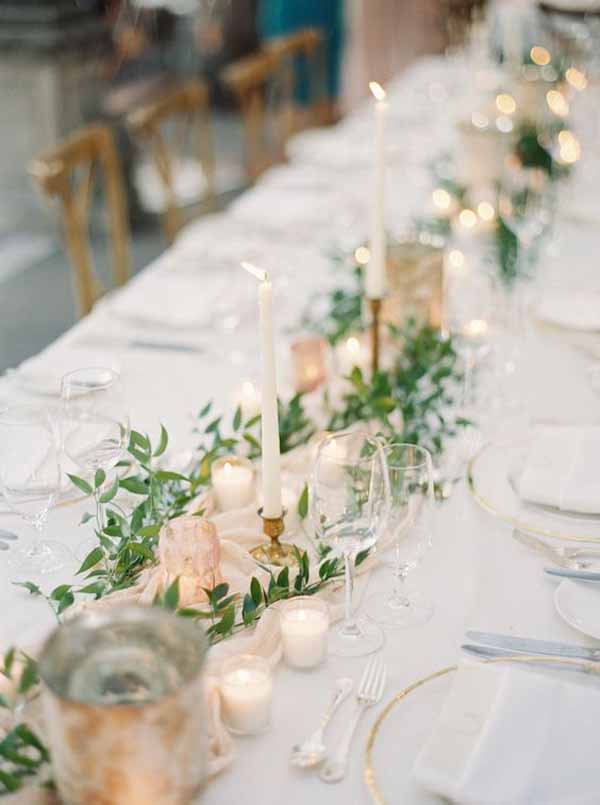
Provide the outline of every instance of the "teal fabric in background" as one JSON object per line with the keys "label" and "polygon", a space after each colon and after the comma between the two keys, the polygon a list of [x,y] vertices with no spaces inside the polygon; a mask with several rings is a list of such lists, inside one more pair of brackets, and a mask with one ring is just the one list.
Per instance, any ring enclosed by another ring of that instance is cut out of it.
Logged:
{"label": "teal fabric in background", "polygon": [[[288,34],[305,27],[319,28],[325,35],[327,58],[327,87],[330,100],[338,99],[340,84],[340,73],[344,34],[344,0],[259,0],[258,25],[261,38],[266,39]],[[299,63],[297,67],[297,100],[305,105],[309,99],[309,83],[305,64]]]}

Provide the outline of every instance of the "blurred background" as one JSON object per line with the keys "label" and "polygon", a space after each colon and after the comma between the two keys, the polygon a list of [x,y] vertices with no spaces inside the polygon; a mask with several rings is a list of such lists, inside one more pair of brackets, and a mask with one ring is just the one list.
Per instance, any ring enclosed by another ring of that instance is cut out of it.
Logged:
{"label": "blurred background", "polygon": [[[0,117],[0,372],[37,352],[69,327],[86,308],[64,250],[65,203],[70,202],[44,154],[93,121],[108,125],[115,141],[125,198],[132,271],[139,270],[165,249],[180,224],[164,210],[168,205],[161,167],[162,140],[156,137],[162,102],[180,87],[201,87],[208,95],[195,98],[202,109],[206,160],[195,166],[180,155],[166,167],[178,205],[210,200],[203,209],[220,209],[256,179],[264,167],[284,159],[286,136],[307,126],[333,124],[363,99],[371,78],[384,83],[422,54],[443,52],[479,4],[471,0],[165,0],[0,0]],[[86,241],[100,273],[108,271],[109,228],[100,190],[91,191],[90,177],[87,199],[72,209],[73,227],[86,230]],[[311,62],[316,63],[320,84],[315,102],[314,86]],[[289,87],[288,56],[294,63],[293,87]],[[274,109],[278,121],[266,119]]]}

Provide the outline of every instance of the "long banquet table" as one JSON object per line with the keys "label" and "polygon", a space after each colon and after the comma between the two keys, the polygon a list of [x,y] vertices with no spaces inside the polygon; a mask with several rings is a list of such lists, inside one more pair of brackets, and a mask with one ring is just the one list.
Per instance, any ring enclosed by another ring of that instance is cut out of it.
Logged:
{"label": "long banquet table", "polygon": [[[333,130],[309,132],[292,144],[290,163],[269,173],[225,214],[190,225],[178,243],[131,283],[127,291],[133,301],[161,292],[167,275],[185,277],[183,287],[194,290],[200,307],[220,264],[244,259],[245,248],[272,272],[280,299],[278,322],[282,387],[287,382],[285,354],[290,332],[312,292],[329,286],[328,249],[364,235],[369,176],[368,133],[369,109],[364,107]],[[406,685],[457,660],[464,631],[470,627],[558,640],[587,642],[560,620],[551,602],[555,584],[542,576],[543,559],[512,539],[509,526],[479,509],[463,482],[458,484],[449,500],[439,505],[433,546],[411,581],[436,603],[434,618],[424,626],[388,632],[383,654],[389,673],[385,699]],[[189,447],[194,413],[210,398],[218,409],[231,409],[231,394],[245,374],[254,372],[253,359],[243,365],[224,361],[204,331],[185,335],[205,352],[133,348],[131,339],[148,337],[147,329],[115,316],[110,299],[28,364],[29,370],[55,372],[91,362],[93,355],[109,355],[121,370],[133,426],[156,435],[159,421],[170,431],[173,452]],[[337,676],[351,676],[358,680],[365,661],[331,658],[320,671],[301,673],[282,666],[276,670],[273,727],[265,736],[237,740],[234,764],[209,783],[201,801],[208,803],[342,803],[366,803],[371,800],[362,779],[365,736],[381,706],[369,710],[355,737],[348,777],[340,784],[327,786],[315,774],[298,772],[289,765],[289,747],[313,729]],[[434,155],[453,146],[453,122],[460,111],[460,90],[468,81],[462,65],[430,59],[420,62],[390,88],[389,178],[386,215],[391,228],[424,209],[431,185],[428,164]],[[587,421],[597,419],[598,402],[585,375],[590,358],[556,335],[534,329],[525,340],[517,383],[525,407],[493,421],[494,432],[504,434],[535,420]],[[393,728],[375,751],[375,769],[388,801],[423,805],[440,801],[417,787],[410,774],[411,763],[431,724],[421,722],[418,710],[397,711]],[[54,620],[45,603],[12,586],[8,564],[0,560],[1,645],[33,646],[52,626]],[[87,527],[78,525],[87,502],[53,509],[48,520],[48,534],[73,548],[85,537]],[[588,231],[585,249],[576,229],[565,228],[562,240],[566,254],[590,261],[600,237]],[[0,403],[30,397],[13,373],[0,380]],[[0,525],[26,536],[27,528],[15,515],[1,513]],[[380,566],[370,577],[370,590],[385,584],[390,570]],[[333,743],[349,714],[348,702],[329,734]],[[240,337],[256,352],[258,338],[251,324]],[[43,584],[52,585],[69,579],[69,572],[60,572]],[[289,264],[278,286],[277,271],[283,259]]]}

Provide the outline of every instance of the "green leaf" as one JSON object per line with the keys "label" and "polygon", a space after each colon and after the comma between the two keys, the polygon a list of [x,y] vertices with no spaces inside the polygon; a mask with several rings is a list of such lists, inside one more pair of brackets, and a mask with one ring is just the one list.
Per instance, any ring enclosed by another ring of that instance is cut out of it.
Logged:
{"label": "green leaf", "polygon": [[13,647],[6,652],[3,658],[3,674],[8,677],[10,677],[15,657],[16,649]]}
{"label": "green leaf", "polygon": [[38,596],[43,594],[42,591],[38,585],[34,583],[29,581],[23,582],[13,582],[13,586],[21,587],[27,590],[32,595]]}
{"label": "green leaf", "polygon": [[159,443],[156,449],[153,454],[155,458],[163,455],[168,445],[169,438],[165,427],[161,424],[160,436]]}
{"label": "green leaf", "polygon": [[53,589],[50,594],[50,598],[56,601],[60,601],[63,596],[69,591],[71,590],[71,585],[67,584],[63,584]]}
{"label": "green leaf", "polygon": [[177,610],[177,615],[182,617],[189,618],[206,619],[210,619],[213,617],[213,613],[208,611],[203,611],[192,608],[183,608]]}
{"label": "green leaf", "polygon": [[152,551],[149,547],[142,543],[129,543],[129,549],[144,559],[152,562],[156,561],[156,557]]}
{"label": "green leaf", "polygon": [[105,588],[105,584],[99,581],[98,582],[94,582],[83,587],[78,589],[77,592],[83,594],[93,594],[97,598],[101,598]]}
{"label": "green leaf", "polygon": [[104,483],[106,479],[106,472],[101,468],[96,471],[94,481],[95,489],[100,488]]}
{"label": "green leaf", "polygon": [[261,421],[261,414],[257,414],[248,420],[245,424],[245,429],[251,429]]}
{"label": "green leaf", "polygon": [[180,596],[179,589],[179,578],[178,576],[170,586],[169,586],[164,594],[163,603],[164,608],[173,611],[177,610]]}
{"label": "green leaf", "polygon": [[309,493],[308,485],[305,483],[301,494],[298,501],[297,508],[298,514],[301,520],[305,519],[308,513]]}
{"label": "green leaf", "polygon": [[148,495],[149,489],[147,485],[137,476],[130,476],[119,481],[119,486],[129,492],[140,495]]}
{"label": "green leaf", "polygon": [[227,635],[232,630],[235,620],[235,607],[232,605],[224,611],[221,620],[214,625],[209,631],[222,636]]}
{"label": "green leaf", "polygon": [[120,483],[118,476],[117,475],[108,490],[103,493],[99,498],[100,502],[104,504],[108,503],[115,498],[119,489]]}
{"label": "green leaf", "polygon": [[74,603],[75,599],[73,594],[70,590],[69,592],[67,592],[61,597],[59,605],[57,609],[57,614],[59,615],[70,606]]}
{"label": "green leaf", "polygon": [[242,423],[242,411],[241,406],[238,406],[235,412],[233,420],[233,429],[235,433],[239,430]]}
{"label": "green leaf", "polygon": [[86,481],[78,476],[66,473],[68,477],[74,485],[87,495],[93,495],[93,489],[91,485]]}
{"label": "green leaf", "polygon": [[80,574],[94,567],[104,558],[104,553],[101,547],[96,547],[87,555],[82,564],[76,574]]}
{"label": "green leaf", "polygon": [[198,415],[198,418],[201,419],[208,415],[212,407],[212,401],[209,401],[200,412]]}
{"label": "green leaf", "polygon": [[289,587],[289,567],[285,566],[280,572],[277,578],[277,586],[283,588]]}
{"label": "green leaf", "polygon": [[228,594],[229,590],[229,583],[220,583],[213,588],[210,592],[210,597],[211,601],[217,602]]}
{"label": "green leaf", "polygon": [[80,525],[86,524],[88,522],[94,519],[94,515],[88,512],[87,512],[82,515],[80,522]]}
{"label": "green leaf", "polygon": [[262,587],[259,581],[256,577],[252,577],[250,588],[250,594],[256,606],[258,606],[262,603],[263,597],[263,592]]}
{"label": "green leaf", "polygon": [[159,534],[162,527],[161,524],[155,524],[142,527],[138,529],[137,534],[143,537],[153,537]]}
{"label": "green leaf", "polygon": [[242,616],[243,621],[246,626],[250,625],[256,618],[257,614],[257,605],[250,594],[246,594],[243,599]]}
{"label": "green leaf", "polygon": [[355,566],[357,567],[361,565],[368,557],[370,553],[370,549],[365,549],[365,550],[358,552],[355,559]]}
{"label": "green leaf", "polygon": [[[7,791],[12,793],[20,789],[22,785],[21,779],[15,775],[0,769],[0,784],[5,787],[3,788]],[[2,789],[0,789],[0,796],[2,793]]]}
{"label": "green leaf", "polygon": [[170,471],[163,470],[158,472],[154,475],[156,479],[162,482],[169,481],[180,481],[190,483],[190,479],[184,475],[179,473]]}
{"label": "green leaf", "polygon": [[34,660],[29,657],[26,657],[26,662],[19,681],[18,690],[19,694],[24,694],[39,682],[37,670],[37,665]]}

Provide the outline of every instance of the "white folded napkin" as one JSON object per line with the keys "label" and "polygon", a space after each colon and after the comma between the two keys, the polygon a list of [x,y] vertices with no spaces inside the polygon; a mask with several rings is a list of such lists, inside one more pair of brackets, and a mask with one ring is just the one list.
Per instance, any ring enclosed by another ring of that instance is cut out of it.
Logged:
{"label": "white folded napkin", "polygon": [[114,295],[110,301],[111,310],[122,318],[175,329],[206,326],[214,315],[214,305],[225,289],[228,272],[215,272],[211,277],[199,275],[195,277],[164,271],[146,274],[139,280],[133,283]]}
{"label": "white folded napkin", "polygon": [[571,329],[585,331],[600,331],[600,290],[590,290],[586,292],[582,291],[550,291],[543,295],[535,311],[536,316],[543,321]]}
{"label": "white folded napkin", "polygon": [[534,428],[532,440],[523,470],[515,480],[518,493],[522,499],[544,505],[553,506],[563,510],[591,514],[600,513],[600,426],[554,425],[538,425]]}
{"label": "white folded napkin", "polygon": [[424,787],[461,805],[595,805],[599,802],[597,733],[600,716],[600,684],[579,674],[564,672],[547,672],[515,665],[497,665],[465,660],[460,665],[433,732],[415,762],[414,775]]}

